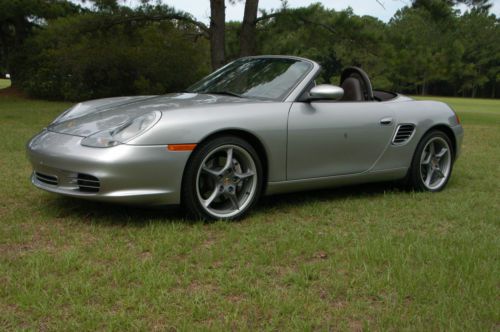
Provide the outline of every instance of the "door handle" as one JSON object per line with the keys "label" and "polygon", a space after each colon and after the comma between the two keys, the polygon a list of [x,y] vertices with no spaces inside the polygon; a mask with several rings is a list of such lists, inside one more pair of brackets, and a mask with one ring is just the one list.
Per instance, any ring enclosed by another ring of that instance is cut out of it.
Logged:
{"label": "door handle", "polygon": [[380,120],[380,124],[383,125],[388,125],[392,124],[393,119],[389,117],[385,118],[384,118]]}

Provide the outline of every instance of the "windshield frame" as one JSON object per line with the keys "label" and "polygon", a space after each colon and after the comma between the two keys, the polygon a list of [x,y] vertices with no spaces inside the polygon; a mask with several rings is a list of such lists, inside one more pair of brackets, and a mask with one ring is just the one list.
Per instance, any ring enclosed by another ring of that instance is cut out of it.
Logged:
{"label": "windshield frame", "polygon": [[191,90],[202,82],[211,78],[219,74],[220,72],[225,70],[236,62],[244,60],[261,59],[281,59],[292,60],[305,63],[309,65],[307,70],[301,75],[281,98],[270,98],[255,96],[241,96],[241,98],[267,101],[282,102],[288,101],[292,95],[292,101],[296,100],[297,90],[302,90],[303,86],[307,84],[316,74],[320,67],[316,62],[304,58],[292,56],[270,55],[263,56],[252,56],[239,58],[227,64],[201,79],[186,89],[186,92],[192,93],[211,94],[207,92],[195,92]]}

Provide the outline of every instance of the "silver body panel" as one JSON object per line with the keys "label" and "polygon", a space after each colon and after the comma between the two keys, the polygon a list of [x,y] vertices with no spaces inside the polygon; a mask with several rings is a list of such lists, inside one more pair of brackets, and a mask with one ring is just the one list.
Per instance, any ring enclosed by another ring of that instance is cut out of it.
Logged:
{"label": "silver body panel", "polygon": [[[217,95],[183,93],[158,96],[145,96],[101,99],[77,104],[66,117],[45,129],[27,144],[28,155],[34,171],[56,177],[59,185],[52,185],[39,181],[34,173],[32,177],[33,184],[42,189],[61,194],[97,200],[148,205],[179,204],[182,178],[191,151],[168,151],[169,144],[198,144],[210,136],[224,131],[243,132],[256,138],[262,146],[267,160],[267,194],[271,194],[366,182],[401,179],[406,175],[418,142],[427,131],[436,126],[445,126],[453,132],[457,156],[460,152],[463,130],[453,111],[445,104],[432,101],[417,101],[401,95],[389,101],[350,102],[322,101],[302,102],[296,101],[316,76],[320,67],[315,62],[313,68],[283,101],[276,102]],[[161,111],[161,118],[155,126],[127,143],[107,148],[82,147],[81,142],[84,137],[115,126],[152,111]],[[89,174],[100,179],[101,186],[98,192],[81,192],[73,179],[77,173]],[[391,143],[399,124],[412,124],[416,128],[410,139],[400,146]]]}
{"label": "silver body panel", "polygon": [[[81,137],[44,131],[33,139],[28,146],[28,155],[34,171],[58,177],[59,185],[55,186],[44,183],[37,180],[34,173],[31,179],[33,184],[42,189],[61,194],[89,199],[113,202],[134,203],[150,205],[177,204],[180,198],[179,193],[182,178],[183,168],[189,157],[189,152],[176,152],[168,151],[164,145],[134,146],[124,144],[111,148],[91,148],[80,145]],[[81,192],[72,180],[76,173],[90,174],[100,179],[101,187],[98,193]]]}
{"label": "silver body panel", "polygon": [[389,145],[394,132],[394,121],[389,125],[380,125],[379,121],[384,118],[394,118],[394,110],[384,103],[370,102],[365,103],[353,102],[312,102],[310,103],[294,103],[290,111],[288,126],[288,167],[287,178],[291,180],[361,173],[371,168]]}

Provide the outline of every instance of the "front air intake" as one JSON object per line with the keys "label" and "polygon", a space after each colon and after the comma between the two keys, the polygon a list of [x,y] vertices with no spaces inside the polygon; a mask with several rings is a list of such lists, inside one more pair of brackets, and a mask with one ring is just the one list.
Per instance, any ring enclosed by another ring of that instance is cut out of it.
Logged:
{"label": "front air intake", "polygon": [[80,191],[85,192],[98,192],[100,188],[100,181],[97,177],[90,175],[86,174],[78,173],[77,178],[77,184]]}
{"label": "front air intake", "polygon": [[37,180],[46,184],[57,186],[58,184],[58,178],[55,176],[45,174],[38,172],[36,172],[34,173]]}
{"label": "front air intake", "polygon": [[405,143],[409,141],[414,132],[415,126],[412,124],[405,124],[403,125],[399,125],[393,138],[392,143],[396,145],[400,145]]}

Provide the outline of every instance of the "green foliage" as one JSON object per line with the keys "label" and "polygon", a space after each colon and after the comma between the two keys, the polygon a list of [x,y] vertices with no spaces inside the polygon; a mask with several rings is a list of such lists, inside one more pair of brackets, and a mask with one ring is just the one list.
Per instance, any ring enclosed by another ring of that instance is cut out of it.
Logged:
{"label": "green foliage", "polygon": [[386,26],[380,21],[372,17],[360,17],[353,14],[352,10],[341,11],[329,10],[317,3],[306,8],[288,9],[269,23],[262,27],[259,38],[261,47],[260,52],[274,54],[291,54],[314,59],[322,64],[323,70],[319,81],[339,84],[336,79],[343,67],[351,65],[361,66],[369,72],[374,80],[383,88],[390,88],[389,78],[384,75],[386,64],[384,57],[387,50],[383,46],[387,46],[386,39]]}
{"label": "green foliage", "polygon": [[448,41],[446,34],[440,34],[435,32],[443,30],[440,22],[432,19],[432,14],[425,9],[415,8],[407,8],[397,13],[390,23],[389,37],[391,45],[399,51],[391,59],[392,61],[391,76],[398,87],[404,90],[426,93],[426,89],[429,84],[443,77],[447,61],[447,48],[443,47]]}
{"label": "green foliage", "polygon": [[[129,94],[154,94],[183,89],[209,71],[209,27],[198,21],[188,13],[180,12],[171,7],[145,0],[139,7],[131,8],[122,5],[117,0],[86,0],[93,6],[85,10],[64,0],[17,0],[0,2],[0,71],[13,73],[13,84],[35,96],[54,99],[80,99]],[[290,54],[314,59],[324,67],[318,81],[337,84],[342,69],[347,66],[360,66],[368,72],[376,88],[407,93],[493,97],[500,94],[500,26],[498,18],[488,13],[490,0],[413,0],[411,6],[398,11],[387,25],[374,17],[354,15],[351,9],[337,11],[324,8],[321,4],[313,4],[306,7],[291,9],[285,4],[276,12],[260,14],[269,18],[257,20],[257,54]],[[226,26],[226,61],[234,60],[240,53],[240,22],[228,22]],[[462,2],[471,8],[462,15],[452,6]]]}
{"label": "green foliage", "polygon": [[159,94],[182,89],[208,72],[207,56],[208,50],[206,40],[197,38],[193,31],[168,21],[138,24],[133,22],[113,25],[108,28],[96,30],[92,28],[109,21],[110,17],[91,13],[83,15],[57,20],[28,40],[15,59],[16,66],[23,69],[17,76],[18,85],[33,96],[52,99],[78,100],[118,95],[145,94]]}
{"label": "green foliage", "polygon": [[282,10],[277,16],[259,26],[259,52],[263,54],[291,54],[311,58],[321,63],[324,69],[319,81],[337,84],[342,68],[352,65],[363,67],[370,75],[376,88],[388,90],[392,89],[406,93],[455,95],[494,96],[500,87],[498,77],[500,70],[500,36],[498,19],[479,6],[481,1],[474,2],[478,8],[467,12],[461,16],[449,5],[455,2],[444,2],[439,0],[415,1],[414,7],[407,7],[397,12],[390,22],[386,24],[370,16],[361,17],[353,14],[351,10],[342,11],[328,10],[319,4],[315,4],[302,8]]}
{"label": "green foliage", "polygon": [[475,9],[484,10],[489,10],[492,5],[491,0],[413,0],[412,3],[413,7],[418,8],[424,8],[432,12],[433,16],[434,14],[437,19],[441,15],[447,16],[451,11],[452,6],[460,4],[464,4]]}
{"label": "green foliage", "polygon": [[500,81],[498,76],[500,72],[500,29],[499,20],[494,16],[479,10],[475,10],[465,14],[461,19],[459,23],[459,35],[455,36],[463,43],[463,53],[462,58],[463,70],[455,74],[455,79],[460,85],[460,91],[464,94],[469,91],[473,97],[477,95],[479,89],[486,86],[494,93],[495,84]]}
{"label": "green foliage", "polygon": [[422,7],[404,9],[396,14],[389,24],[390,38],[390,44],[399,50],[392,59],[392,76],[395,80],[395,87],[408,91],[425,94],[429,93],[434,94],[468,95],[475,96],[482,91],[482,95],[494,96],[497,83],[495,78],[499,71],[500,59],[500,32],[497,18],[483,10],[476,9],[466,12],[462,17],[454,14],[446,18],[434,19],[433,13]]}
{"label": "green foliage", "polygon": [[8,59],[10,55],[16,48],[20,47],[26,38],[30,36],[33,31],[46,25],[48,20],[84,12],[81,7],[65,0],[2,0],[0,3],[0,72],[8,69]]}
{"label": "green foliage", "polygon": [[226,61],[231,61],[236,59],[240,57],[239,55],[240,51],[240,42],[239,38],[240,36],[241,22],[236,22],[232,21],[226,23],[226,33],[225,37],[226,47]]}

